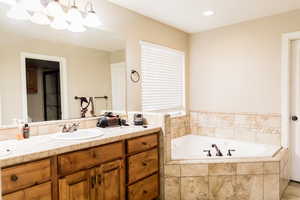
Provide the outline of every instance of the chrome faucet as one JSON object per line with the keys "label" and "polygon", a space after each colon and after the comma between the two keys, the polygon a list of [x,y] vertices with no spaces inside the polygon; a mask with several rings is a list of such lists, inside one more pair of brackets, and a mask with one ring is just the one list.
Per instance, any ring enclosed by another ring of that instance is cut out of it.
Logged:
{"label": "chrome faucet", "polygon": [[222,153],[216,144],[214,144],[213,143],[212,148],[215,148],[217,153],[216,152],[216,156],[218,156],[222,157],[224,155]]}
{"label": "chrome faucet", "polygon": [[68,125],[66,124],[62,125],[62,133],[72,133],[78,130],[79,129],[80,123],[73,123],[72,125]]}

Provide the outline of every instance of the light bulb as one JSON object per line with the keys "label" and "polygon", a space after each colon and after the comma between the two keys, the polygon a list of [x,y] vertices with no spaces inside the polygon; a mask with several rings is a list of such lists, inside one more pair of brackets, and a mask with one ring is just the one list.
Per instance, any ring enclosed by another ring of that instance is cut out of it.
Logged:
{"label": "light bulb", "polygon": [[50,19],[49,21],[48,15],[47,17],[44,13],[40,12],[35,12],[31,18],[31,21],[34,23],[42,25],[46,25],[50,24]]}
{"label": "light bulb", "polygon": [[83,17],[82,19],[82,15],[76,6],[72,6],[74,7],[71,7],[67,14],[67,15],[66,19],[71,22],[77,22],[82,23]]}
{"label": "light bulb", "polygon": [[78,22],[73,22],[69,25],[68,29],[69,31],[74,32],[82,32],[86,31],[86,29],[83,25],[82,23]]}
{"label": "light bulb", "polygon": [[3,4],[11,5],[11,6],[16,4],[16,0],[0,0],[0,3],[5,3]]}
{"label": "light bulb", "polygon": [[94,11],[89,11],[87,14],[87,15],[84,20],[84,25],[88,26],[89,27],[97,27],[102,25],[102,24],[98,17]]}
{"label": "light bulb", "polygon": [[18,3],[16,4],[8,11],[7,16],[10,18],[20,20],[26,20],[30,18],[30,14],[26,11],[22,3]]}
{"label": "light bulb", "polygon": [[28,11],[36,12],[40,11],[44,9],[43,5],[42,5],[40,0],[25,0],[24,3],[25,9],[30,10]]}
{"label": "light bulb", "polygon": [[46,10],[48,14],[49,15],[53,17],[58,17],[65,16],[65,14],[60,4],[56,1],[52,1],[47,5]]}
{"label": "light bulb", "polygon": [[59,30],[63,30],[67,28],[68,27],[68,23],[66,21],[64,17],[60,16],[61,17],[55,17],[53,21],[50,25],[52,28]]}

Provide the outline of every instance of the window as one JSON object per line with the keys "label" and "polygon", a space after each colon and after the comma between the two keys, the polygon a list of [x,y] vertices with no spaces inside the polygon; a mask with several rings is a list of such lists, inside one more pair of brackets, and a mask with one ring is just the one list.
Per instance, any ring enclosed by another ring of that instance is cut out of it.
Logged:
{"label": "window", "polygon": [[141,42],[141,59],[142,81],[142,107],[143,111],[164,111],[184,110],[185,104],[185,86],[184,82],[185,72],[185,56],[184,52],[179,51],[161,46],[145,42]]}

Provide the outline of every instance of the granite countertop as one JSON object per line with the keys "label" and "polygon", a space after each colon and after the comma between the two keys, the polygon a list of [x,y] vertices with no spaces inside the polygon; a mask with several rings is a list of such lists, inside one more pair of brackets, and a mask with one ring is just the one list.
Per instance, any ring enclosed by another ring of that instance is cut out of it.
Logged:
{"label": "granite countertop", "polygon": [[54,138],[52,134],[40,136],[35,136],[28,139],[22,140],[8,140],[0,142],[0,148],[8,148],[13,150],[7,155],[0,157],[0,167],[5,167],[13,165],[31,161],[65,153],[87,148],[92,147],[98,146],[104,144],[110,143],[125,139],[129,139],[135,137],[142,136],[154,132],[160,131],[161,127],[157,125],[148,125],[147,128],[131,126],[127,127],[118,127],[101,129],[105,135],[96,138],[85,140],[59,140]]}

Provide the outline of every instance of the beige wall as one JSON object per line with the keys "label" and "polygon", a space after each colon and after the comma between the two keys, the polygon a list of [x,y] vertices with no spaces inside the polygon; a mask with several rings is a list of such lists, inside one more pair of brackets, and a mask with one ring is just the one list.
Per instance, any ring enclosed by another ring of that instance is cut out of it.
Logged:
{"label": "beige wall", "polygon": [[288,32],[300,31],[300,10],[296,11],[224,27],[209,31],[191,35],[190,40],[190,60],[191,64],[190,69],[190,100],[191,110],[201,110],[223,112],[247,112],[270,113],[278,113],[280,112],[281,56],[281,34]]}
{"label": "beige wall", "polygon": [[[101,18],[103,23],[106,27],[110,27],[114,31],[123,33],[127,41],[126,51],[127,69],[127,73],[132,69],[140,70],[140,48],[139,41],[142,40],[155,43],[179,50],[184,52],[188,55],[188,34],[181,31],[148,18],[123,8],[115,5],[105,0],[100,0],[96,2],[96,8],[97,12]],[[141,110],[141,87],[140,83],[133,83],[131,82],[128,74],[127,83],[127,101],[129,110]],[[188,70],[188,59],[187,60],[187,70]],[[187,72],[187,77],[189,73],[188,71]]]}
{"label": "beige wall", "polygon": [[[63,57],[66,59],[67,65],[68,93],[70,118],[76,118],[80,117],[79,101],[74,101],[74,96],[102,96],[106,95],[111,97],[110,62],[110,53],[108,52],[80,47],[72,45],[54,43],[40,40],[26,38],[10,33],[0,32],[0,44],[1,48],[0,59],[0,84],[1,88],[0,93],[2,100],[3,124],[5,125],[12,124],[14,118],[21,119],[21,88],[20,53],[24,52],[40,54]],[[96,104],[99,109],[106,109],[106,105],[104,100],[97,100]]]}

